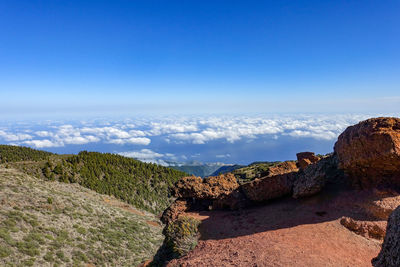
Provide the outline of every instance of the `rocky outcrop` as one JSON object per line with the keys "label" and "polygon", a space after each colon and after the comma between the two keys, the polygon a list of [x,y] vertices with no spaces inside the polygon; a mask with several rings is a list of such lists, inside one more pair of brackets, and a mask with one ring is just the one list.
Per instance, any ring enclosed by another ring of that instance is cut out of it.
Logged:
{"label": "rocky outcrop", "polygon": [[237,189],[228,195],[224,195],[217,199],[212,202],[212,210],[223,210],[221,209],[237,210],[242,209],[250,205],[249,201],[241,190]]}
{"label": "rocky outcrop", "polygon": [[164,224],[168,224],[172,221],[176,220],[181,214],[190,209],[191,203],[185,199],[177,199],[164,211],[162,215],[161,220]]}
{"label": "rocky outcrop", "polygon": [[268,174],[267,176],[269,177],[293,172],[297,172],[298,170],[298,166],[297,168],[296,162],[292,161],[285,161],[280,163],[275,166],[269,167]]}
{"label": "rocky outcrop", "polygon": [[380,252],[377,258],[373,259],[372,263],[374,267],[396,267],[400,266],[400,206],[390,215],[388,222],[385,239]]}
{"label": "rocky outcrop", "polygon": [[269,168],[267,176],[263,177],[241,185],[240,188],[248,200],[256,202],[261,202],[280,197],[291,194],[294,180],[299,169],[294,161],[286,161]]}
{"label": "rocky outcrop", "polygon": [[392,186],[400,187],[400,118],[384,118],[382,117],[365,120],[356,125],[348,127],[339,137],[334,148],[339,160],[339,167],[343,169],[349,176],[353,185],[363,188],[380,187],[384,186],[394,187]]}
{"label": "rocky outcrop", "polygon": [[209,177],[204,179],[195,176],[185,177],[178,181],[173,189],[173,195],[178,198],[185,198],[208,199],[216,199],[222,195],[227,195],[239,187],[239,185],[234,175],[229,173],[221,175]]}
{"label": "rocky outcrop", "polygon": [[296,154],[297,158],[297,165],[300,169],[304,169],[309,165],[317,162],[321,159],[319,157],[315,156],[315,153],[311,152],[301,152]]}
{"label": "rocky outcrop", "polygon": [[290,173],[282,174],[255,180],[251,182],[242,185],[241,188],[245,196],[250,200],[256,202],[261,202],[280,197],[291,194],[293,185],[293,181],[295,177],[296,172],[292,172]]}
{"label": "rocky outcrop", "polygon": [[374,199],[363,204],[363,206],[365,211],[370,215],[378,219],[384,220],[388,220],[390,215],[400,204],[400,195],[396,192],[389,190],[381,191],[374,189],[373,192]]}
{"label": "rocky outcrop", "polygon": [[386,233],[386,221],[363,221],[355,220],[349,217],[342,217],[340,221],[341,224],[350,230],[360,235],[368,238],[372,238],[380,240],[383,239]]}
{"label": "rocky outcrop", "polygon": [[300,170],[297,176],[294,180],[293,191],[293,197],[296,198],[305,197],[313,195],[321,191],[327,182],[334,182],[342,179],[344,175],[342,171],[338,170],[337,165],[337,159],[335,155],[326,156],[312,164],[308,165],[305,169]]}

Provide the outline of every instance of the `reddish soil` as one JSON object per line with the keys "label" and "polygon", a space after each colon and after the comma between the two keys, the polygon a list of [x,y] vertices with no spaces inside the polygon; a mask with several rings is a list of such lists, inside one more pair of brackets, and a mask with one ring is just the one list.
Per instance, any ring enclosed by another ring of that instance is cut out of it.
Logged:
{"label": "reddish soil", "polygon": [[200,228],[201,237],[197,247],[186,256],[180,259],[171,261],[167,266],[297,266],[371,266],[371,259],[378,255],[381,243],[380,241],[363,237],[352,232],[340,224],[340,217],[345,216],[360,220],[370,221],[374,219],[369,217],[362,208],[364,203],[372,198],[363,192],[347,191],[340,193],[324,193],[314,197],[303,200],[288,199],[281,199],[262,206],[240,211],[212,211],[193,213],[189,214],[202,220]]}

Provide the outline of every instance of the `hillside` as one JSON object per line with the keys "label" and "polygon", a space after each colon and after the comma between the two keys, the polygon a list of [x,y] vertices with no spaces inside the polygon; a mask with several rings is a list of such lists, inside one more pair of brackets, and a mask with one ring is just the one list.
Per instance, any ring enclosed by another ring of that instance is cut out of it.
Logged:
{"label": "hillside", "polygon": [[0,168],[0,266],[136,266],[154,255],[163,240],[162,230],[156,217],[149,213],[137,210],[131,206],[108,196],[99,194],[75,184],[68,184],[55,181],[44,181],[27,175],[15,169]]}
{"label": "hillside", "polygon": [[187,174],[180,171],[154,164],[141,162],[137,160],[114,154],[82,151],[77,155],[57,155],[24,147],[12,146],[1,146],[0,155],[4,166],[13,167],[33,176],[49,180],[55,180],[68,183],[78,183],[83,186],[93,190],[99,193],[112,195],[122,200],[139,208],[155,213],[160,213],[170,204],[171,198],[169,195],[169,190],[175,182]]}
{"label": "hillside", "polygon": [[246,167],[245,165],[240,165],[234,164],[236,165],[228,165],[220,167],[220,168],[213,172],[210,176],[217,176],[221,174],[226,174],[224,173],[232,172],[238,169]]}
{"label": "hillside", "polygon": [[206,177],[211,175],[222,166],[225,166],[225,164],[219,163],[210,163],[192,162],[188,162],[190,163],[181,164],[171,163],[170,168],[171,168],[188,173],[188,174],[202,177]]}

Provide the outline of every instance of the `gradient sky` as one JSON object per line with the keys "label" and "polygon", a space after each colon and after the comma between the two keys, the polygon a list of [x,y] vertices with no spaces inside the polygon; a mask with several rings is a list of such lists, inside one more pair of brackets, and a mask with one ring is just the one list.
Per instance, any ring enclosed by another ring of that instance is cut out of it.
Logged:
{"label": "gradient sky", "polygon": [[33,114],[73,114],[110,115],[123,113],[216,112],[400,112],[400,1],[163,1],[68,1],[0,0],[0,111],[2,117]]}

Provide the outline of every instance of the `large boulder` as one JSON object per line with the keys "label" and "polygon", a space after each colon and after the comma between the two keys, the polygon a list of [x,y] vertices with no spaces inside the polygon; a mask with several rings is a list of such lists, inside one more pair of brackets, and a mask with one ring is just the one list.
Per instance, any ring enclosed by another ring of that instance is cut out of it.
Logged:
{"label": "large boulder", "polygon": [[343,169],[349,176],[353,185],[363,188],[380,187],[384,186],[395,187],[400,187],[400,118],[395,118],[382,117],[365,120],[356,125],[348,127],[339,137],[334,148],[339,160],[339,167]]}
{"label": "large boulder", "polygon": [[269,176],[261,179],[256,179],[248,183],[241,185],[240,189],[241,188],[245,196],[250,200],[256,202],[261,202],[291,194],[293,185],[293,181],[295,177],[296,172],[292,172],[290,173],[281,174],[273,176]]}
{"label": "large boulder", "polygon": [[298,198],[310,196],[320,192],[323,188],[328,182],[337,182],[344,177],[343,171],[339,170],[337,166],[337,159],[335,155],[326,156],[312,164],[311,164],[300,170],[297,176],[294,180],[293,191],[293,197]]}
{"label": "large boulder", "polygon": [[400,206],[390,215],[388,222],[385,239],[378,257],[372,260],[373,267],[396,267],[400,266]]}
{"label": "large boulder", "polygon": [[172,192],[175,197],[182,198],[191,198],[203,200],[206,199],[216,199],[223,195],[229,195],[233,191],[239,187],[239,185],[234,175],[230,173],[221,175],[209,177],[204,179],[197,177],[193,176],[189,177],[185,177],[179,180],[175,185]]}
{"label": "large boulder", "polygon": [[253,181],[241,185],[240,188],[246,197],[250,200],[256,202],[261,202],[280,197],[291,194],[294,180],[299,169],[294,161],[286,161],[274,166],[269,168],[268,175],[262,178],[253,180]]}

